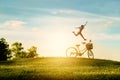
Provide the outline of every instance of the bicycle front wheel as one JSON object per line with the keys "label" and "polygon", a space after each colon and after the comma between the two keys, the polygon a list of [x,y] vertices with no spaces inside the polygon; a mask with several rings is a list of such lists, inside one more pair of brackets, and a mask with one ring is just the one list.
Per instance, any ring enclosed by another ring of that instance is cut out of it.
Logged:
{"label": "bicycle front wheel", "polygon": [[93,50],[87,50],[87,54],[89,59],[94,59],[94,55],[92,51]]}
{"label": "bicycle front wheel", "polygon": [[74,47],[70,47],[66,49],[66,56],[69,57],[76,57],[78,52],[76,48]]}

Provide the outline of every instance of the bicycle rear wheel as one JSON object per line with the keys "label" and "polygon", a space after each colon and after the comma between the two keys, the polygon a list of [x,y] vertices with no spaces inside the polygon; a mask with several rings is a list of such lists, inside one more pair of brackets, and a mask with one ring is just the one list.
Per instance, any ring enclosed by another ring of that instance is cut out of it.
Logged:
{"label": "bicycle rear wheel", "polygon": [[92,51],[93,50],[87,50],[87,54],[89,59],[94,59],[94,55]]}
{"label": "bicycle rear wheel", "polygon": [[76,57],[78,52],[76,48],[74,47],[70,47],[66,49],[66,56],[69,57]]}

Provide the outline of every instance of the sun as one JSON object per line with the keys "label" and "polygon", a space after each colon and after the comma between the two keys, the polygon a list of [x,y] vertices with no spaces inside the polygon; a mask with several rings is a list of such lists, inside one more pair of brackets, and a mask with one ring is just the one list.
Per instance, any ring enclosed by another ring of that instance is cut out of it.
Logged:
{"label": "sun", "polygon": [[69,34],[71,33],[64,31],[55,31],[53,32],[52,32],[48,35],[46,35],[46,39],[42,42],[45,44],[41,47],[43,47],[42,50],[43,48],[42,53],[42,55],[45,56],[54,56],[61,57],[66,56],[65,52],[67,47],[70,46],[71,42],[70,40],[72,40],[71,34],[73,33]]}
{"label": "sun", "polygon": [[49,47],[52,52],[52,56],[65,56],[65,51],[67,47],[70,43],[69,44],[69,40],[68,36],[62,33],[63,34],[59,33],[58,34],[52,35],[51,39],[49,40],[50,46]]}

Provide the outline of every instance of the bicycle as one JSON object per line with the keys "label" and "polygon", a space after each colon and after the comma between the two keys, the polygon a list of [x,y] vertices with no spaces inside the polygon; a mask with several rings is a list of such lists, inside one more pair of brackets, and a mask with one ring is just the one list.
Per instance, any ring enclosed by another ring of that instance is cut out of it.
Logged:
{"label": "bicycle", "polygon": [[85,48],[82,50],[80,50],[80,44],[77,44],[76,47],[68,47],[66,50],[66,56],[69,57],[73,57],[76,56],[74,57],[81,56],[82,56],[86,51],[89,59],[94,59],[94,55],[92,50],[93,48],[93,44],[91,43],[91,39],[88,43],[84,42],[83,44],[85,44]]}

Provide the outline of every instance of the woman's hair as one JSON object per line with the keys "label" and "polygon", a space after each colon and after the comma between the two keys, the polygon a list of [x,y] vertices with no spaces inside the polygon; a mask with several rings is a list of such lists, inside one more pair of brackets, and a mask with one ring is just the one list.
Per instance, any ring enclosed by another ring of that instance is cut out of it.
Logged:
{"label": "woman's hair", "polygon": [[81,27],[84,27],[84,25],[81,25]]}

